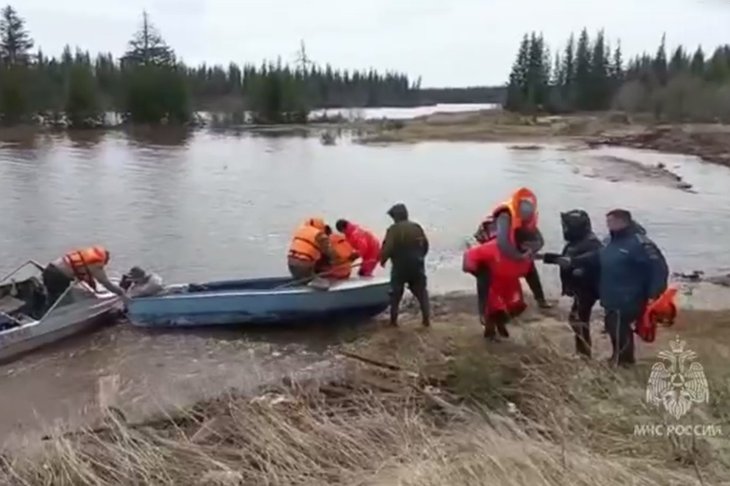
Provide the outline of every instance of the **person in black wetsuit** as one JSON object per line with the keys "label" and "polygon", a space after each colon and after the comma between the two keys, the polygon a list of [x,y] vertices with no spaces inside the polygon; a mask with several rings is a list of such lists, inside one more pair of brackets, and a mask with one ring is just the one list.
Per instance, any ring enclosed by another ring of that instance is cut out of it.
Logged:
{"label": "person in black wetsuit", "polygon": [[[570,265],[563,264],[560,269],[560,277],[562,289],[562,294],[573,298],[569,319],[570,324],[575,334],[575,345],[577,353],[587,357],[591,357],[591,345],[590,322],[592,310],[599,297],[600,267],[595,260],[589,259],[582,264]],[[566,243],[561,253],[545,253],[543,261],[547,264],[559,264],[564,257],[580,262],[579,257],[598,252],[602,247],[602,243],[593,232],[590,217],[584,210],[576,209],[560,214],[564,239]]]}

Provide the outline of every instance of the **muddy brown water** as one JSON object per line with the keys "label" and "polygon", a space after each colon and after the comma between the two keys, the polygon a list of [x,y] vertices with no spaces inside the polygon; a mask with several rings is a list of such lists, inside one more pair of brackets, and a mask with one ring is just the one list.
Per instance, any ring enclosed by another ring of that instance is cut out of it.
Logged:
{"label": "muddy brown water", "polygon": [[[6,227],[0,235],[0,274],[4,274],[29,257],[44,262],[75,246],[101,242],[112,250],[112,267],[118,274],[137,264],[157,271],[170,283],[284,274],[284,257],[292,229],[304,218],[318,214],[332,221],[343,216],[383,234],[389,222],[384,212],[393,202],[406,202],[414,219],[424,225],[433,246],[427,263],[434,292],[472,289],[472,281],[459,270],[464,240],[493,204],[507,196],[513,187],[526,184],[537,192],[547,247],[558,249],[561,245],[558,211],[580,207],[588,210],[599,233],[603,234],[603,214],[613,207],[627,207],[663,248],[675,271],[727,272],[730,267],[726,236],[730,233],[730,170],[698,162],[695,158],[621,149],[585,149],[555,145],[521,151],[499,143],[424,143],[412,145],[364,146],[341,137],[334,146],[323,146],[317,136],[258,136],[242,131],[181,133],[166,131],[133,136],[119,132],[37,136],[17,142],[0,142],[0,209]],[[124,323],[67,341],[0,366],[0,434],[5,445],[39,437],[45,427],[61,422],[76,425],[95,421],[100,386],[116,389],[113,399],[132,419],[171,406],[183,405],[230,388],[254,389],[259,385],[308,368],[318,373],[317,364],[327,359],[327,350],[341,340],[370,331],[372,326],[263,332],[247,330],[151,333]],[[695,193],[678,190],[671,181],[644,169],[661,162],[693,186]],[[542,270],[550,295],[557,296],[555,269]],[[709,299],[721,303],[724,294]]]}

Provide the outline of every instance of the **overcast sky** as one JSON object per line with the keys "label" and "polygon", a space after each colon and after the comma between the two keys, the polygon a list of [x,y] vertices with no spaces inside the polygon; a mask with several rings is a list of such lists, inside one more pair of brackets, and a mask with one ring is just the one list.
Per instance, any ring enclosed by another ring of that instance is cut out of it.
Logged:
{"label": "overcast sky", "polygon": [[549,45],[562,45],[571,31],[578,31],[585,25],[591,30],[604,28],[610,41],[620,38],[626,55],[655,50],[664,31],[669,47],[681,43],[694,49],[699,44],[711,49],[730,40],[730,0],[300,0],[25,0],[15,1],[14,6],[25,19],[35,41],[48,54],[59,54],[64,44],[77,45],[92,52],[107,51],[120,55],[133,31],[138,27],[142,10],[146,9],[166,40],[187,63],[257,62],[280,55],[284,61],[293,61],[301,38],[305,41],[309,56],[317,63],[350,68],[397,69],[415,77],[422,76],[424,86],[460,86],[504,83],[520,39],[525,31],[542,30]]}

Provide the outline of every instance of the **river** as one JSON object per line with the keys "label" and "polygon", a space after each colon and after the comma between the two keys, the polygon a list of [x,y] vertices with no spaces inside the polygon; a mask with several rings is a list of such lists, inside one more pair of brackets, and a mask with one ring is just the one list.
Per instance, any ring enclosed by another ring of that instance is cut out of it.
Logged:
{"label": "river", "polygon": [[[344,216],[382,235],[390,222],[385,212],[395,201],[407,203],[413,219],[424,225],[433,246],[427,264],[435,292],[471,289],[472,281],[459,270],[464,239],[493,204],[506,197],[515,186],[527,185],[538,193],[543,231],[550,249],[562,246],[558,212],[579,207],[588,210],[599,233],[603,233],[603,213],[614,207],[629,208],[664,250],[674,271],[725,272],[730,268],[725,235],[730,234],[730,170],[687,157],[623,149],[576,150],[550,144],[538,150],[517,150],[503,143],[428,143],[381,146],[360,145],[342,137],[335,146],[323,146],[317,136],[258,136],[253,133],[199,131],[185,135],[165,131],[138,137],[119,132],[41,135],[15,143],[0,142],[0,209],[6,227],[0,235],[0,273],[4,274],[29,257],[44,263],[72,247],[102,243],[112,251],[111,265],[118,274],[137,264],[160,273],[168,283],[285,274],[285,253],[294,227],[307,217],[319,215],[331,221]],[[321,349],[343,337],[339,331],[315,330],[305,339],[291,330],[273,335],[233,332],[183,334],[142,332],[123,324],[37,352],[0,368],[0,432],[6,444],[38,436],[42,428],[58,421],[80,424],[93,417],[100,376],[119,375],[119,402],[133,416],[213,395],[227,388],[251,388],[318,362]],[[649,180],[611,180],[613,156],[649,166],[661,162],[694,186],[695,194]],[[555,270],[542,271],[552,297],[557,296]]]}

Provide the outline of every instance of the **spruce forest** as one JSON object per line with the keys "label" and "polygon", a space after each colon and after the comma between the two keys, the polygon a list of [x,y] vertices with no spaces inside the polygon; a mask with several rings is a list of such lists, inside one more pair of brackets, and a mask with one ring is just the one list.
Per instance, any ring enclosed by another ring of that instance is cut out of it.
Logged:
{"label": "spruce forest", "polygon": [[691,51],[680,45],[668,55],[664,37],[653,55],[643,54],[624,63],[620,43],[610,46],[601,30],[592,38],[584,28],[577,39],[572,34],[563,49],[551,54],[542,36],[534,32],[524,36],[509,78],[505,107],[510,110],[527,113],[542,111],[558,113],[615,109],[630,113],[652,113],[658,120],[673,121],[730,122],[730,45],[719,46],[708,57],[701,47]]}
{"label": "spruce forest", "polygon": [[187,66],[177,58],[147,14],[143,13],[139,29],[132,37],[123,56],[117,60],[110,52],[93,56],[88,52],[66,46],[60,58],[48,57],[35,44],[24,20],[12,6],[6,6],[0,13],[0,120],[5,124],[15,124],[40,119],[57,121],[63,116],[71,127],[99,126],[105,112],[117,112],[124,120],[136,123],[177,123],[189,121],[193,109],[232,113],[242,116],[246,110],[256,123],[280,123],[305,122],[310,110],[316,108],[384,106],[408,106],[441,101],[498,101],[495,97],[500,90],[480,88],[449,90],[420,90],[420,80],[410,80],[406,75],[395,72],[380,73],[373,70],[348,71],[335,69],[328,65],[321,67],[309,61],[303,43],[297,61],[293,67],[279,60],[256,65],[231,63],[227,66]]}

